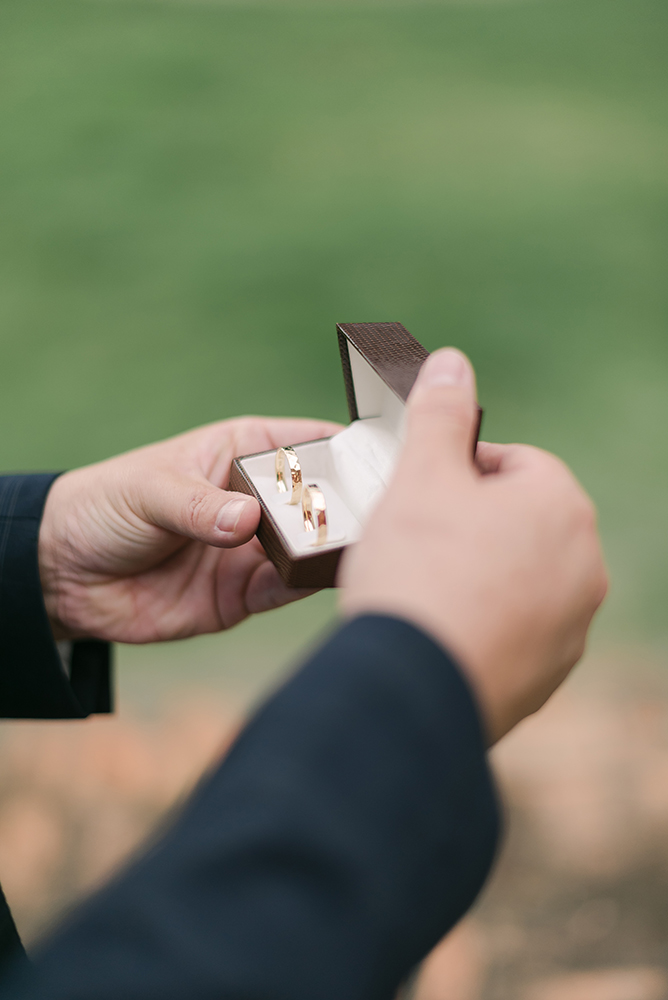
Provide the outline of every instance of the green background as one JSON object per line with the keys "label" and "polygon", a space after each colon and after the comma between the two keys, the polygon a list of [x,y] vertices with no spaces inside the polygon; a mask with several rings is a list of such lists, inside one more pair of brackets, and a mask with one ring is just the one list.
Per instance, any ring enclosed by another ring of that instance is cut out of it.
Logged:
{"label": "green background", "polygon": [[[551,0],[490,4],[378,3],[245,4],[112,0],[3,0],[0,18],[0,468],[67,468],[222,417],[251,412],[345,418],[345,403],[334,330],[335,321],[400,320],[430,349],[452,342],[467,352],[476,365],[488,439],[528,441],[554,450],[570,463],[598,503],[613,587],[597,631],[608,642],[664,644],[668,636],[668,360],[666,263],[668,247],[668,8],[663,0]],[[290,609],[244,627],[227,645],[275,660],[274,630],[288,636],[285,655],[332,614],[332,595],[321,595],[307,608]],[[218,657],[221,639],[177,645],[167,658]]]}

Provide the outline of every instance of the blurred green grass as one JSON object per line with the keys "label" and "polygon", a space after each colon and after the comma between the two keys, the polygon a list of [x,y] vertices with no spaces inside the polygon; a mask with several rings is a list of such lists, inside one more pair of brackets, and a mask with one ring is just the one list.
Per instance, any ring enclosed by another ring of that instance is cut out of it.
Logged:
{"label": "blurred green grass", "polygon": [[[477,367],[487,438],[530,442],[552,449],[572,465],[599,505],[614,587],[599,629],[605,640],[665,642],[668,637],[668,292],[667,65],[668,7],[653,0],[546,0],[542,3],[252,6],[117,0],[3,0],[0,37],[0,468],[59,468],[84,463],[210,420],[246,412],[346,417],[334,330],[335,321],[399,320],[430,349],[453,342],[469,353]],[[331,615],[332,599],[324,594],[313,607],[280,612],[283,634],[311,632]],[[262,624],[239,633],[267,650],[273,627]]]}

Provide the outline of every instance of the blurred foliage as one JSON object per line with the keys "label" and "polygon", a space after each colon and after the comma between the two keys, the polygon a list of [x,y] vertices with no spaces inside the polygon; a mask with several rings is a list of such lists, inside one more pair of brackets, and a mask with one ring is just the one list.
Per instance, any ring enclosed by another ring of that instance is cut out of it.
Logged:
{"label": "blurred foliage", "polygon": [[236,5],[114,0],[3,0],[0,39],[0,132],[2,139],[0,230],[0,467],[69,467],[221,417],[248,412],[346,417],[334,321],[400,320],[429,348],[453,342],[469,353],[477,367],[488,438],[530,441],[556,451],[573,466],[599,505],[614,585],[602,629],[614,639],[668,639],[668,349],[667,6],[659,0],[546,0],[542,3],[361,5]]}

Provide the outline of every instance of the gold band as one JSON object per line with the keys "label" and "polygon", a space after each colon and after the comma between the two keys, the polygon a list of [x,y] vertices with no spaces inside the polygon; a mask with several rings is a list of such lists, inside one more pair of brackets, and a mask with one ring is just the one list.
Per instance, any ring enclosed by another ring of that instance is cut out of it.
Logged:
{"label": "gold band", "polygon": [[316,531],[315,544],[321,544],[327,541],[327,527],[326,502],[323,494],[317,484],[311,483],[304,487],[302,493],[302,511],[305,531],[309,532]]}
{"label": "gold band", "polygon": [[[289,505],[298,503],[302,495],[302,478],[300,462],[296,453],[292,447],[287,446],[277,450],[275,464],[277,489],[280,494],[290,492]],[[287,475],[289,469],[289,479]]]}

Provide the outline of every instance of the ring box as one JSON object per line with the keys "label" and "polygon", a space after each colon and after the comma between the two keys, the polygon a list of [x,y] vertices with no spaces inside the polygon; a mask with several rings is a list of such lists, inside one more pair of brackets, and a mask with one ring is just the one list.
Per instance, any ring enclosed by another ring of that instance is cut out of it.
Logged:
{"label": "ring box", "polygon": [[359,539],[367,519],[389,483],[404,437],[404,405],[419,371],[429,353],[400,323],[343,323],[336,326],[351,424],[333,437],[292,444],[300,460],[303,484],[317,483],[327,499],[327,542],[315,545],[312,532],[304,532],[301,504],[289,505],[289,496],[276,490],[275,449],[235,458],[230,472],[229,489],[254,496],[261,505],[261,518],[256,535],[286,584],[291,587],[321,588],[334,586],[338,563],[345,547]]}

